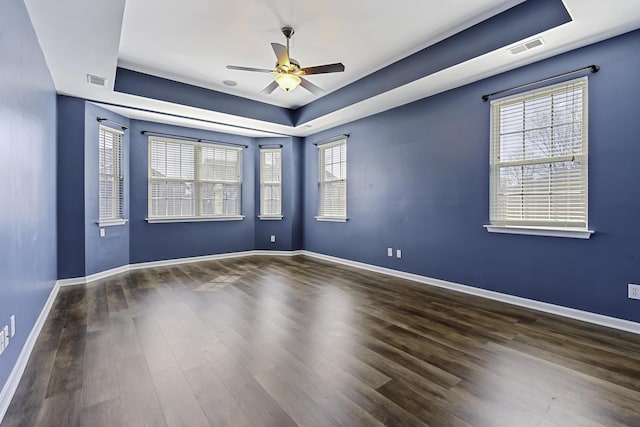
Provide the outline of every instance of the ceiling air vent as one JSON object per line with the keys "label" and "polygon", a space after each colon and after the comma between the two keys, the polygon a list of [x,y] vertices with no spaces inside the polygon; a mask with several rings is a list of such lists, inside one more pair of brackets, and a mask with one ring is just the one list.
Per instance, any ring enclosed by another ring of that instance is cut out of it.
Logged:
{"label": "ceiling air vent", "polygon": [[103,77],[95,76],[96,75],[87,74],[87,79],[88,83],[95,85],[102,86],[102,87],[106,86],[106,83],[107,79]]}
{"label": "ceiling air vent", "polygon": [[537,38],[528,42],[509,48],[510,53],[516,55],[514,54],[519,54],[526,51],[543,45],[545,41],[541,38]]}

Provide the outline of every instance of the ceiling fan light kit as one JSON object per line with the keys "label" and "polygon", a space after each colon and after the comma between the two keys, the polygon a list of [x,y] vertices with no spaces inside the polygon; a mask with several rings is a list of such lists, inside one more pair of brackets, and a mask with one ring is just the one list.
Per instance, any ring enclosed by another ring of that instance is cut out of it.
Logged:
{"label": "ceiling fan light kit", "polygon": [[302,79],[298,76],[294,74],[286,73],[280,73],[275,75],[275,80],[280,88],[287,92],[294,89],[301,83]]}
{"label": "ceiling fan light kit", "polygon": [[286,39],[286,46],[276,43],[270,43],[277,58],[276,66],[274,70],[239,66],[227,65],[228,69],[276,74],[274,75],[274,81],[260,92],[264,94],[270,94],[278,87],[287,92],[294,90],[296,87],[301,86],[312,93],[317,95],[323,93],[322,89],[304,78],[303,76],[315,74],[321,74],[337,72],[342,72],[346,69],[342,63],[337,63],[311,67],[301,68],[299,63],[289,55],[290,47],[290,40],[294,32],[293,28],[288,26],[281,28],[281,30]]}

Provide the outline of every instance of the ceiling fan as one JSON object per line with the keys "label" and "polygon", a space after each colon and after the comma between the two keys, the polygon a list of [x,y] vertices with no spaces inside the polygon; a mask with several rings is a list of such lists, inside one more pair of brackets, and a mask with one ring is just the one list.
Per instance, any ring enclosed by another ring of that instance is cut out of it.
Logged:
{"label": "ceiling fan", "polygon": [[299,62],[289,56],[289,43],[294,32],[293,28],[287,26],[282,28],[281,30],[286,39],[286,46],[276,43],[270,43],[273,49],[277,58],[276,66],[274,70],[239,66],[227,65],[226,68],[236,70],[249,71],[275,74],[274,81],[262,90],[261,93],[266,94],[271,94],[278,86],[287,92],[293,90],[299,85],[312,93],[317,95],[323,93],[323,89],[302,77],[307,75],[340,72],[342,72],[346,69],[342,63],[338,63],[309,67],[301,68]]}

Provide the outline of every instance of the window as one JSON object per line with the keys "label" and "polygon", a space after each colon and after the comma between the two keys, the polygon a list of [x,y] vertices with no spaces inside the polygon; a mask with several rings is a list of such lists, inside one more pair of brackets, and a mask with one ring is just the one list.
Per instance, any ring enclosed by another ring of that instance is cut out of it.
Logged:
{"label": "window", "polygon": [[149,197],[148,210],[149,220],[195,220],[218,219],[241,219],[241,174],[242,149],[216,145],[196,143],[153,137],[149,137]]}
{"label": "window", "polygon": [[99,128],[99,224],[102,225],[110,223],[119,224],[124,223],[123,200],[122,148],[122,132],[101,125]]}
{"label": "window", "polygon": [[491,105],[492,122],[490,219],[491,226],[570,230],[587,230],[587,77],[493,101]]}
{"label": "window", "polygon": [[262,149],[260,152],[260,173],[261,185],[260,190],[261,194],[260,213],[260,218],[274,218],[278,219],[282,218],[281,205],[281,149]]}
{"label": "window", "polygon": [[346,140],[342,140],[335,142],[322,145],[318,147],[319,153],[319,197],[318,220],[325,220],[344,221],[347,219],[346,210],[346,189],[347,179],[346,175],[347,159],[347,147]]}

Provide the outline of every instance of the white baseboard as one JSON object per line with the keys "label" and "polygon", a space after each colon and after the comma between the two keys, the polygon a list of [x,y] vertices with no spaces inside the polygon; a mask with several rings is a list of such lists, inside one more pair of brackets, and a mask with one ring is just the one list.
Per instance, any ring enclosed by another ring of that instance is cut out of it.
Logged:
{"label": "white baseboard", "polygon": [[158,267],[167,266],[190,263],[207,261],[225,259],[252,256],[256,255],[265,256],[292,256],[303,253],[300,251],[280,251],[258,250],[219,254],[193,257],[173,259],[132,264],[128,266],[130,270],[137,270],[152,267]]}
{"label": "white baseboard", "polygon": [[121,273],[126,272],[130,270],[130,265],[125,265],[93,274],[88,276],[82,277],[64,279],[60,279],[58,282],[61,287],[77,285],[89,283],[98,280],[102,279]]}
{"label": "white baseboard", "polygon": [[261,250],[254,250],[253,252],[252,250],[252,255],[269,256],[291,256],[302,255],[304,251],[300,250],[288,251],[283,251]]}
{"label": "white baseboard", "polygon": [[413,281],[428,285],[444,288],[489,299],[548,313],[633,333],[640,334],[640,323],[630,321],[589,312],[515,296],[447,281],[377,266],[309,251],[301,251],[303,255],[379,273]]}
{"label": "white baseboard", "polygon": [[60,287],[60,283],[56,282],[49,295],[39,315],[24,344],[17,360],[5,384],[0,392],[0,423],[1,423],[16,391],[36,342],[39,335],[43,327],[57,295]]}
{"label": "white baseboard", "polygon": [[258,255],[261,256],[292,256],[302,254],[303,251],[283,251],[261,250],[246,251],[211,255],[181,258],[165,260],[145,262],[125,265],[93,274],[88,276],[64,279],[58,280],[59,286],[70,286],[88,283],[125,272],[138,270],[146,268],[167,266],[191,263],[215,260],[243,257]]}

